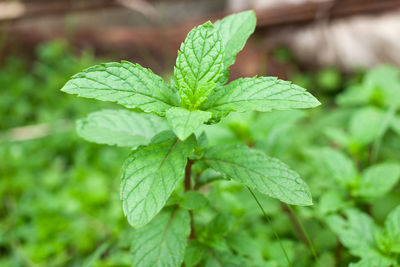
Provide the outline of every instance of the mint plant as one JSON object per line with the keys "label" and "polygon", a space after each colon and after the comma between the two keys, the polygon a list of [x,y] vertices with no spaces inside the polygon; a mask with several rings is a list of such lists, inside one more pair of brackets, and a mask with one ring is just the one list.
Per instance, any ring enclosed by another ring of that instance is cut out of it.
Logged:
{"label": "mint plant", "polygon": [[225,17],[215,23],[207,22],[191,30],[182,44],[178,53],[172,81],[168,83],[148,69],[126,61],[107,63],[91,67],[72,77],[61,90],[82,97],[118,103],[130,110],[104,110],[90,114],[87,118],[77,121],[77,133],[87,140],[95,143],[131,147],[133,151],[124,164],[120,192],[124,213],[132,227],[136,228],[132,244],[133,266],[180,266],[184,260],[186,266],[194,266],[202,261],[207,266],[212,266],[212,262],[225,262],[227,266],[243,266],[240,260],[222,250],[210,252],[210,238],[216,234],[223,235],[228,223],[223,217],[216,216],[210,223],[219,231],[205,227],[196,227],[195,217],[201,214],[201,209],[209,204],[202,189],[213,180],[211,173],[232,180],[268,196],[289,204],[306,206],[312,204],[311,194],[306,184],[295,171],[279,160],[268,156],[262,151],[240,144],[220,144],[209,146],[204,130],[211,125],[218,123],[231,112],[261,111],[314,108],[320,104],[310,93],[295,84],[272,77],[261,77],[241,78],[228,83],[230,66],[234,63],[236,56],[255,29],[256,18],[252,10]]}

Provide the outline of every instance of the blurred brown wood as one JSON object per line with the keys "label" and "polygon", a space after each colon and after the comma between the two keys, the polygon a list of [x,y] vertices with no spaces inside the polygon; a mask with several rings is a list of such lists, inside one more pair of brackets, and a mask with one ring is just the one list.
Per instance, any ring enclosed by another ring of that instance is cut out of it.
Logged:
{"label": "blurred brown wood", "polygon": [[[95,10],[102,8],[110,8],[120,6],[113,0],[96,0],[74,1],[31,1],[17,2],[24,7],[24,12],[16,17],[0,16],[0,22],[16,21],[38,17],[49,16],[55,16],[65,14],[72,12],[80,11]],[[0,2],[0,8],[2,4],[3,5],[7,5],[12,2]]]}
{"label": "blurred brown wood", "polygon": [[[329,17],[334,18],[355,15],[357,14],[382,12],[395,9],[400,7],[400,0],[331,0],[318,2],[306,2],[298,4],[287,4],[279,5],[261,10],[257,10],[258,22],[258,26],[278,26],[297,23],[313,21],[331,5],[329,9]],[[16,18],[10,18],[5,16],[3,20],[0,16],[0,21],[21,20],[38,17],[60,15],[72,12],[96,10],[102,8],[109,8],[121,6],[116,0],[89,0],[81,1],[73,0],[67,1],[45,0],[30,0],[28,1],[18,2],[25,5],[25,12]],[[142,0],[153,3],[160,2],[188,2],[194,0]],[[208,18],[217,19],[226,14],[213,14]],[[1,4],[10,2],[0,2]]]}
{"label": "blurred brown wood", "polygon": [[327,16],[331,19],[344,17],[363,14],[375,14],[400,8],[400,0],[332,0],[334,1],[308,2],[300,4],[288,4],[257,11],[257,19],[258,17],[257,26],[260,27],[275,27],[303,23],[312,22],[318,19],[322,16]]}
{"label": "blurred brown wood", "polygon": [[[18,21],[37,18],[45,16],[55,16],[64,15],[72,12],[89,11],[94,11],[100,9],[107,9],[112,8],[121,7],[121,3],[115,0],[71,0],[67,1],[61,0],[29,0],[12,2],[8,1],[3,2],[0,0],[0,22]],[[24,8],[24,12],[16,16],[9,16],[4,13],[2,17],[1,9],[2,5],[6,6],[17,3]],[[183,2],[191,0],[141,0],[144,2],[154,3],[155,2],[175,2],[179,1]]]}
{"label": "blurred brown wood", "polygon": [[[194,18],[179,25],[165,25],[146,28],[134,28],[125,26],[101,28],[85,28],[80,26],[71,33],[63,28],[55,27],[43,31],[36,27],[9,27],[8,42],[6,46],[23,51],[31,51],[33,47],[42,42],[59,38],[67,38],[77,47],[93,46],[99,55],[113,55],[114,59],[122,58],[135,61],[158,70],[168,68],[172,68],[179,44],[183,41],[187,33],[192,27],[210,19],[214,21],[226,15],[221,12],[220,14],[212,14],[206,17]],[[323,18],[333,19],[362,14],[375,14],[400,8],[400,0],[339,0],[328,6],[327,1],[299,4],[281,5],[256,11],[258,20],[257,25],[258,33],[278,30],[282,27],[316,22]],[[42,3],[47,3],[45,8],[30,11],[32,17],[45,15],[49,12],[54,14],[55,10],[61,14],[67,13],[72,10],[76,11],[117,5],[113,0],[96,0],[78,1],[84,3],[76,9],[71,9],[70,4],[76,0],[57,2],[46,0],[38,0]],[[252,53],[254,59],[257,55],[265,52],[256,47]],[[164,1],[185,1],[183,0],[160,0]],[[18,20],[12,23],[18,26]],[[30,0],[29,3],[37,3],[36,1]],[[88,7],[92,4],[92,8]]]}

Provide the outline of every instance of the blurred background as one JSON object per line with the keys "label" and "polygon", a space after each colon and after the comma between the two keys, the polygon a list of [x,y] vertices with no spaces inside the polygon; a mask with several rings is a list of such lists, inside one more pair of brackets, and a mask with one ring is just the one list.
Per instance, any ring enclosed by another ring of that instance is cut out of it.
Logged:
{"label": "blurred background", "polygon": [[97,63],[111,61],[128,60],[150,68],[156,73],[168,79],[172,73],[178,48],[191,28],[208,20],[214,21],[230,13],[254,8],[258,18],[256,31],[238,57],[231,70],[231,79],[243,76],[268,75],[290,80],[308,89],[330,108],[336,105],[335,98],[352,84],[361,83],[367,70],[380,64],[391,64],[395,70],[400,63],[400,0],[154,0],[30,0],[10,1],[0,0],[0,266],[129,266],[129,237],[131,230],[122,213],[119,198],[119,169],[129,151],[122,148],[102,146],[88,143],[77,137],[74,128],[74,120],[100,108],[115,107],[114,105],[63,94],[59,90],[71,75]]}

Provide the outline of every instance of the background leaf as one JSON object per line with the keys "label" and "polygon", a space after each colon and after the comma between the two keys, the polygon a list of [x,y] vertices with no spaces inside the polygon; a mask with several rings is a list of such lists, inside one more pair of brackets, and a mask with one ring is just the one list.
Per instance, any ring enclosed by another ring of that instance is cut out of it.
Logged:
{"label": "background leaf", "polygon": [[307,154],[311,156],[315,162],[315,167],[322,171],[324,174],[329,176],[336,180],[339,184],[345,187],[350,185],[356,182],[358,174],[356,167],[352,159],[340,151],[329,147],[323,147],[307,150]]}
{"label": "background leaf", "polygon": [[334,215],[328,216],[326,220],[329,226],[332,230],[339,238],[340,242],[349,249],[352,254],[356,255],[361,257],[370,255],[375,248],[375,233],[377,229],[372,219],[367,215],[363,213],[356,209],[347,209],[345,213],[347,220],[339,215]]}
{"label": "background leaf", "polygon": [[377,138],[380,134],[383,129],[384,119],[385,115],[383,112],[376,108],[371,107],[367,107],[359,110],[355,113],[353,115],[350,120],[349,126],[349,130],[352,137],[356,142],[365,145],[369,144]]}
{"label": "background leaf", "polygon": [[349,267],[386,267],[393,266],[393,261],[390,260],[381,256],[372,256],[371,254],[371,256],[363,258],[363,259],[356,263],[351,263],[350,262]]}
{"label": "background leaf", "polygon": [[134,147],[148,143],[154,135],[169,128],[166,121],[154,115],[142,113],[132,112],[124,110],[101,110],[101,111],[90,113],[88,117],[77,121],[77,131],[80,136],[89,141],[102,144],[115,145],[119,146]]}
{"label": "background leaf", "polygon": [[206,206],[207,204],[207,199],[201,192],[191,190],[186,192],[185,193],[182,200],[180,204],[181,207],[186,209],[189,210],[193,210],[202,208]]}
{"label": "background leaf", "polygon": [[380,164],[374,165],[368,168],[363,172],[358,193],[360,195],[366,197],[377,197],[382,196],[389,192],[394,186],[398,181],[400,177],[400,165],[392,163],[382,163]]}
{"label": "background leaf", "polygon": [[396,207],[393,211],[392,210],[385,221],[385,229],[386,237],[390,242],[390,246],[391,244],[390,250],[391,252],[400,253],[400,206]]}

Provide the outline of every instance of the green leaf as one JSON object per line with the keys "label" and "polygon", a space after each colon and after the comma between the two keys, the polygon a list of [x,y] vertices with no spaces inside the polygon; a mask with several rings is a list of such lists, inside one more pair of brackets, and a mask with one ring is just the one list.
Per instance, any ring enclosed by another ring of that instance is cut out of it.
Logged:
{"label": "green leaf", "polygon": [[123,203],[123,210],[128,219],[129,223],[134,227],[138,227],[146,224],[160,211],[179,182],[182,182],[187,159],[194,147],[194,140],[191,138],[184,142],[179,141],[172,132],[163,132],[154,137],[150,145],[144,147],[140,147],[130,155],[125,164],[121,184],[121,199]]}
{"label": "green leaf", "polygon": [[378,109],[372,107],[369,107],[358,110],[356,113],[354,113],[350,120],[349,126],[349,130],[352,137],[357,143],[365,145],[369,144],[377,138],[381,133],[383,129],[384,124],[384,120],[385,114]]}
{"label": "green leaf", "polygon": [[380,255],[374,256],[371,255],[371,256],[361,259],[359,262],[355,263],[351,263],[350,262],[349,267],[388,267],[393,266],[393,261]]}
{"label": "green leaf", "polygon": [[369,71],[365,76],[363,80],[363,86],[365,90],[372,92],[372,94],[370,97],[370,102],[375,103],[389,107],[394,105],[397,106],[400,104],[400,80],[399,75],[400,71],[397,66],[386,65],[382,65],[374,68]]}
{"label": "green leaf", "polygon": [[391,126],[394,131],[399,135],[400,135],[400,117],[395,117],[391,122]]}
{"label": "green leaf", "polygon": [[202,160],[213,169],[228,177],[246,185],[253,189],[256,189],[262,193],[274,198],[276,198],[286,203],[296,205],[312,205],[311,195],[307,185],[300,179],[299,175],[288,167],[288,166],[277,159],[268,157],[263,153],[245,146],[223,145],[216,145],[208,150],[204,155]]}
{"label": "green leaf", "polygon": [[382,196],[389,192],[395,185],[398,181],[400,177],[400,165],[392,163],[381,163],[367,168],[363,173],[362,176],[357,194],[358,195],[366,197],[377,197]]}
{"label": "green leaf", "polygon": [[135,231],[132,244],[133,261],[131,266],[150,267],[180,267],[183,261],[187,239],[190,233],[190,217],[188,211],[175,209],[161,212],[154,220],[147,225]]}
{"label": "green leaf", "polygon": [[182,44],[178,53],[176,64],[174,71],[174,77],[175,83],[179,91],[180,99],[183,106],[193,110],[209,97],[208,96],[215,87],[217,82],[223,76],[224,64],[223,66],[224,49],[219,31],[217,31],[211,22],[208,22],[195,28],[190,31],[186,39]]}
{"label": "green leaf", "polygon": [[342,129],[340,128],[331,127],[327,127],[324,131],[324,133],[330,140],[331,141],[341,147],[347,147],[350,145],[351,141],[350,135]]}
{"label": "green leaf", "polygon": [[205,251],[205,247],[199,242],[195,239],[191,239],[193,240],[190,240],[185,252],[184,261],[185,267],[193,267],[197,265],[201,260]]}
{"label": "green leaf", "polygon": [[64,86],[61,90],[65,92],[87,98],[94,98],[99,100],[115,102],[130,108],[138,108],[146,112],[152,112],[162,116],[169,107],[178,105],[178,101],[176,93],[164,82],[162,78],[153,73],[150,69],[143,68],[142,66],[125,61],[120,63],[114,62],[93,66],[73,76]]}
{"label": "green leaf", "polygon": [[375,243],[375,233],[377,229],[372,219],[367,215],[355,209],[347,209],[345,213],[347,220],[342,217],[338,215],[332,215],[327,217],[327,223],[334,233],[338,236],[341,243],[350,250],[350,253],[361,257],[367,255],[371,253],[371,250],[374,251]]}
{"label": "green leaf", "polygon": [[235,221],[234,219],[236,219],[230,214],[226,214],[220,213],[215,216],[207,226],[206,230],[209,240],[207,241],[210,241],[210,239],[220,238],[224,236],[229,233],[233,226]]}
{"label": "green leaf", "polygon": [[207,200],[205,196],[199,192],[197,191],[191,191],[193,190],[185,192],[185,193],[182,200],[180,204],[181,207],[188,210],[193,210],[202,208],[206,206],[207,204]]}
{"label": "green leaf", "polygon": [[330,213],[334,213],[345,208],[350,205],[349,204],[349,203],[345,201],[345,196],[344,196],[339,192],[335,190],[331,190],[326,192],[320,197],[318,205],[318,211],[322,214],[320,215],[324,216]]}
{"label": "green leaf", "polygon": [[314,159],[319,170],[320,170],[325,174],[335,179],[338,183],[344,187],[351,185],[356,181],[358,174],[356,167],[353,161],[349,157],[338,150],[327,147],[322,148],[312,149],[311,148],[308,152]]}
{"label": "green leaf", "polygon": [[183,108],[175,107],[168,110],[166,114],[166,117],[175,134],[180,138],[178,139],[184,140],[193,133],[205,122],[211,118],[211,113],[209,112],[198,110],[190,111]]}
{"label": "green leaf", "polygon": [[235,61],[236,56],[238,52],[242,50],[246,42],[250,35],[254,32],[256,24],[256,16],[254,11],[245,11],[239,13],[230,15],[214,23],[215,27],[220,31],[222,37],[222,41],[225,48],[224,68],[227,68],[232,65]]}
{"label": "green leaf", "polygon": [[234,81],[225,86],[213,91],[213,92],[201,108],[204,110],[209,110],[216,113],[233,111],[244,112],[252,110],[260,111],[264,112],[274,110],[282,110],[298,108],[311,108],[320,105],[320,102],[304,89],[287,81],[280,80],[274,77],[254,77],[252,78],[241,78]]}
{"label": "green leaf", "polygon": [[205,258],[205,263],[199,266],[210,267],[240,267],[247,266],[246,263],[245,259],[239,255],[234,255],[231,251],[227,250],[221,250],[209,248],[206,249]]}
{"label": "green leaf", "polygon": [[132,147],[136,147],[140,145],[148,144],[152,137],[156,134],[169,128],[166,122],[161,118],[151,114],[139,113],[122,110],[101,110],[103,111],[94,112],[88,115],[88,117],[77,121],[77,131],[80,136],[89,141],[102,144]]}
{"label": "green leaf", "polygon": [[262,249],[264,246],[265,239],[261,242],[247,232],[240,230],[239,231],[230,233],[227,237],[227,241],[230,247],[238,254],[248,258],[252,260],[255,264],[255,266],[261,266],[265,263],[263,257],[262,253]]}
{"label": "green leaf", "polygon": [[390,250],[391,252],[400,253],[400,206],[396,207],[393,211],[392,210],[385,221],[385,231],[386,237],[390,242]]}

